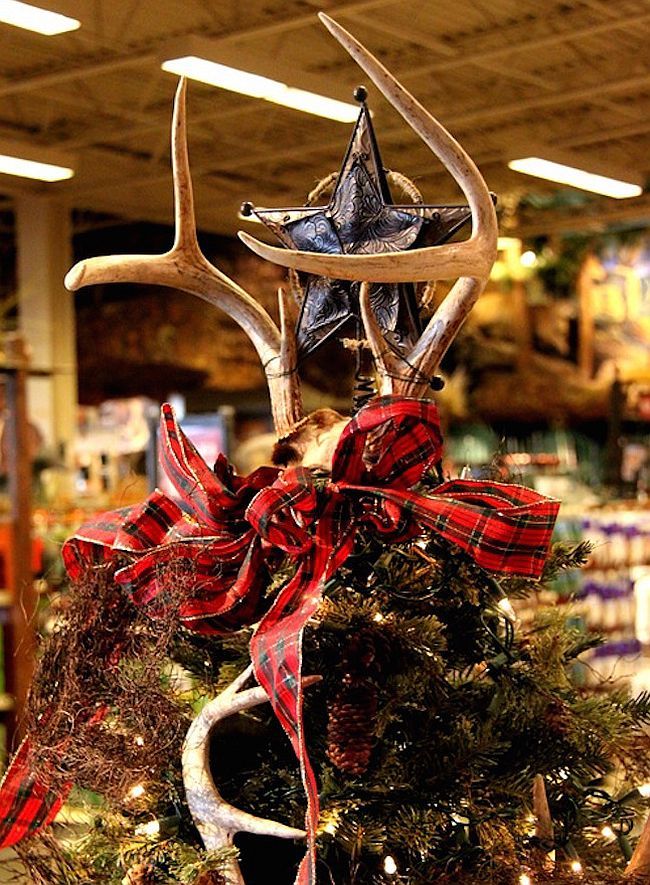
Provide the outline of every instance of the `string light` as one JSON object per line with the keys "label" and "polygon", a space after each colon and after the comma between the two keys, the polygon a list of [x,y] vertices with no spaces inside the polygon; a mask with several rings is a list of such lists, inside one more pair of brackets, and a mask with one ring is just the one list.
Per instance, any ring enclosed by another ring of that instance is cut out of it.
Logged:
{"label": "string light", "polygon": [[532,880],[530,876],[526,873],[522,873],[519,877],[519,885],[532,885]]}
{"label": "string light", "polygon": [[141,747],[144,746],[145,742],[143,737],[141,735],[137,735],[134,740],[135,744]]}
{"label": "string light", "polygon": [[146,792],[145,788],[143,784],[136,784],[129,792],[129,796],[133,799],[137,799],[142,797]]}
{"label": "string light", "polygon": [[388,854],[384,859],[384,872],[388,875],[395,875],[397,872],[397,866],[395,861],[393,857]]}
{"label": "string light", "polygon": [[160,822],[157,820],[153,820],[144,824],[138,825],[135,830],[136,835],[143,836],[150,838],[157,838],[160,834]]}
{"label": "string light", "polygon": [[574,874],[578,875],[582,873],[583,869],[581,862],[577,860],[572,860],[570,864],[570,869]]}
{"label": "string light", "polygon": [[605,824],[601,830],[601,834],[604,838],[609,839],[614,839],[615,835],[614,831],[611,826]]}
{"label": "string light", "polygon": [[373,621],[379,623],[383,621],[384,620],[384,616],[382,613],[378,612],[373,616]]}
{"label": "string light", "polygon": [[644,783],[637,787],[639,794],[644,798],[650,798],[650,783]]}
{"label": "string light", "polygon": [[508,597],[503,597],[497,602],[498,607],[507,618],[512,621],[516,621],[516,613],[512,604]]}
{"label": "string light", "polygon": [[527,268],[531,268],[536,266],[537,262],[537,257],[536,253],[532,250],[527,250],[522,253],[520,257],[520,261],[521,265]]}

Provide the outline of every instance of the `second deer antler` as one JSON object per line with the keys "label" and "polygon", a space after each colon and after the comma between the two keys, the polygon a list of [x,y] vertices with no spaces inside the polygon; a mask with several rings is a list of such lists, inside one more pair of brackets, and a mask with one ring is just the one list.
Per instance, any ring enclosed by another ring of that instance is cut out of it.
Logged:
{"label": "second deer antler", "polygon": [[266,374],[276,430],[279,436],[286,435],[303,416],[298,377],[296,371],[296,348],[289,304],[285,293],[280,289],[280,330],[263,307],[248,293],[209,262],[202,253],[197,240],[192,185],[189,168],[186,131],[186,83],[182,79],[176,93],[172,129],[172,157],[176,231],[174,244],[168,252],[158,255],[120,255],[97,257],[78,262],[68,273],[65,280],[67,288],[74,291],[85,285],[109,282],[145,283],[176,288],[197,296],[221,309],[240,325],[255,346]]}

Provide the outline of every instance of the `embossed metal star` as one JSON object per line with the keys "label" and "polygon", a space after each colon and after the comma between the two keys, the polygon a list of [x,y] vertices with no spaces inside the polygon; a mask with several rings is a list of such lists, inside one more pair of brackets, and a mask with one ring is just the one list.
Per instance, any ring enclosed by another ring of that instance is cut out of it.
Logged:
{"label": "embossed metal star", "polygon": [[[363,254],[406,250],[412,247],[437,245],[446,241],[469,220],[471,213],[468,206],[439,206],[416,203],[403,205],[393,203],[386,172],[383,166],[370,114],[365,103],[365,90],[359,89],[356,94],[361,103],[360,112],[328,204],[323,206],[277,209],[260,209],[248,203],[242,207],[243,214],[256,215],[288,248],[327,253]],[[359,284],[304,274],[300,276],[304,297],[296,329],[299,357],[304,358],[333,336],[358,335],[361,326],[358,301]],[[378,321],[387,340],[396,347],[412,344],[421,331],[414,286],[408,284],[372,284],[371,301]]]}

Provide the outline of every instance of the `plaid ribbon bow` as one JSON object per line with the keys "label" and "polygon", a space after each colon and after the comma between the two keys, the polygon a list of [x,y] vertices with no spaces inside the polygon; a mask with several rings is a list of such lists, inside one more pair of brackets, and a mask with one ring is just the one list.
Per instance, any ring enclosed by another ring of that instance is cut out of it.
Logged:
{"label": "plaid ribbon bow", "polygon": [[[333,456],[331,478],[322,490],[315,487],[313,471],[303,468],[286,469],[269,488],[259,491],[247,510],[247,519],[265,541],[295,558],[299,564],[293,579],[282,589],[252,637],[251,652],[256,678],[265,691],[298,756],[307,799],[306,827],[309,846],[298,873],[295,885],[313,885],[316,880],[315,835],[319,817],[319,803],[316,779],[307,754],[303,722],[303,694],[301,680],[302,636],[306,624],[318,608],[325,583],[347,559],[353,549],[356,530],[369,522],[388,544],[406,540],[429,528],[464,549],[481,566],[492,571],[539,578],[546,558],[559,504],[523,487],[490,482],[452,481],[439,485],[431,495],[412,489],[441,457],[442,440],[437,409],[432,402],[388,397],[372,401],[345,427]],[[371,467],[366,464],[364,456],[371,433],[376,457]]]}
{"label": "plaid ribbon bow", "polygon": [[[237,477],[222,457],[211,471],[179,428],[169,406],[163,406],[161,458],[166,471],[183,500],[185,510],[157,490],[140,508],[106,515],[99,521],[83,527],[64,547],[64,560],[71,577],[78,578],[89,565],[116,560],[121,564],[115,576],[135,601],[155,616],[177,605],[178,579],[170,589],[164,578],[164,564],[173,564],[177,575],[188,574],[179,613],[186,628],[205,633],[221,632],[255,622],[259,618],[261,594],[268,571],[285,554],[297,561],[297,570],[259,622],[251,642],[251,656],[257,676],[299,759],[307,800],[308,850],[297,874],[296,885],[312,885],[315,881],[315,835],[319,814],[317,783],[307,754],[303,723],[302,634],[320,604],[324,585],[352,552],[357,529],[369,523],[389,544],[413,538],[426,527],[462,548],[482,567],[497,572],[538,578],[545,562],[559,503],[520,486],[458,480],[440,484],[431,495],[413,488],[441,457],[442,441],[437,410],[432,402],[387,396],[373,401],[353,418],[342,433],[333,458],[331,475],[324,481],[308,468],[262,468],[246,478]],[[367,462],[369,436],[372,441],[372,465]]]}

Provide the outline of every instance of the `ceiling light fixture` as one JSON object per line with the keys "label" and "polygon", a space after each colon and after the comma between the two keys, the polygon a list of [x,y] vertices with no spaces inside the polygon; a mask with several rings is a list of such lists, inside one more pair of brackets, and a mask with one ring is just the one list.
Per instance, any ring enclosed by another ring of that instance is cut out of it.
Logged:
{"label": "ceiling light fixture", "polygon": [[1,0],[0,5],[0,22],[48,36],[52,36],[78,29],[81,24],[79,20],[57,13],[17,0]]}
{"label": "ceiling light fixture", "polygon": [[203,83],[315,115],[346,123],[353,122],[357,119],[359,111],[358,106],[304,90],[292,87],[284,83],[192,55],[167,59],[161,65],[163,70],[180,76],[184,76]]}
{"label": "ceiling light fixture", "polygon": [[0,173],[48,182],[54,182],[69,179],[74,175],[74,170],[71,168],[9,155],[0,154]]}
{"label": "ceiling light fixture", "polygon": [[634,197],[641,195],[643,191],[639,185],[595,174],[573,167],[536,157],[527,157],[510,161],[508,165],[510,169],[525,174],[618,199],[622,199]]}

